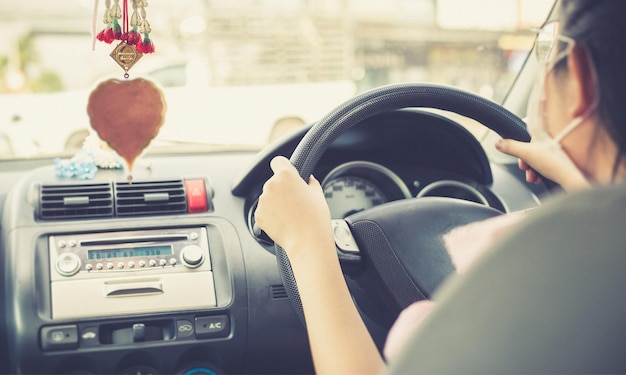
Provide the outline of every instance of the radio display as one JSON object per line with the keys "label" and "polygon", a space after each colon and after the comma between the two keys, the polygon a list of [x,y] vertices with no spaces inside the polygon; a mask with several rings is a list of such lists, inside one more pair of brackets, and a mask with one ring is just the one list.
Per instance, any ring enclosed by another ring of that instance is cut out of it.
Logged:
{"label": "radio display", "polygon": [[92,260],[138,257],[150,257],[168,255],[173,255],[172,245],[158,245],[156,246],[134,247],[128,248],[106,249],[88,250],[88,259]]}

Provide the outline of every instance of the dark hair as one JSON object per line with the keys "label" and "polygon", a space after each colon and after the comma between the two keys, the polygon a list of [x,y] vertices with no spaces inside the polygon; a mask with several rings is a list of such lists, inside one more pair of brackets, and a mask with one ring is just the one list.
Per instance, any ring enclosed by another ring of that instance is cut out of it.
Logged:
{"label": "dark hair", "polygon": [[596,72],[598,103],[598,115],[609,136],[614,140],[618,152],[613,168],[613,178],[615,178],[620,164],[626,157],[626,1],[620,0],[561,0],[559,18],[563,26],[563,34],[573,39],[587,50],[589,54]]}

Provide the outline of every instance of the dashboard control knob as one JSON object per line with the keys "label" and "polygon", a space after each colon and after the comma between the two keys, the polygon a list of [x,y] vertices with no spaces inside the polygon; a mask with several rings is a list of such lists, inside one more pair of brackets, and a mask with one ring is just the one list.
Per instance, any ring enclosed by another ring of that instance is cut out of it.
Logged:
{"label": "dashboard control knob", "polygon": [[76,254],[72,253],[63,253],[57,257],[57,262],[56,266],[58,273],[64,276],[72,276],[80,270],[81,264],[80,258]]}
{"label": "dashboard control knob", "polygon": [[160,259],[159,261],[159,265],[161,266],[165,266],[167,265],[167,261],[164,259]]}
{"label": "dashboard control knob", "polygon": [[189,245],[184,247],[181,251],[181,255],[182,261],[184,265],[190,268],[195,268],[200,266],[204,260],[204,256],[201,248],[197,245]]}
{"label": "dashboard control knob", "polygon": [[214,366],[210,363],[197,361],[199,362],[193,362],[189,364],[178,372],[178,374],[183,375],[218,375],[219,373],[215,370],[213,370]]}
{"label": "dashboard control knob", "polygon": [[156,260],[152,259],[150,259],[149,262],[149,266],[151,267],[155,267],[157,264]]}

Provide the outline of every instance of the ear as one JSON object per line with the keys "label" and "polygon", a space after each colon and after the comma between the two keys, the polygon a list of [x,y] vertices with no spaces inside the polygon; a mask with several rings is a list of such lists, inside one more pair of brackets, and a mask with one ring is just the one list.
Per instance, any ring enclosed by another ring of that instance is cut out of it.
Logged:
{"label": "ear", "polygon": [[575,43],[569,56],[568,60],[568,69],[570,76],[570,80],[569,87],[571,96],[571,100],[568,107],[571,116],[574,117],[582,116],[594,103],[596,99],[596,92],[597,88],[595,72],[591,59],[585,48],[579,44]]}

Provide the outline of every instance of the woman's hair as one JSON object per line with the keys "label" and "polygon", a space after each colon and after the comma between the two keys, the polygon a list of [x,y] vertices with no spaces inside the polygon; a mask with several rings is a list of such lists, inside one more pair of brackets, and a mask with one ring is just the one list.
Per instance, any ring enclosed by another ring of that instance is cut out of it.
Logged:
{"label": "woman's hair", "polygon": [[561,0],[559,19],[562,25],[563,34],[573,39],[579,44],[584,47],[589,54],[596,72],[598,103],[598,114],[602,123],[609,135],[614,141],[618,151],[613,170],[614,179],[622,161],[626,160],[626,0]]}

